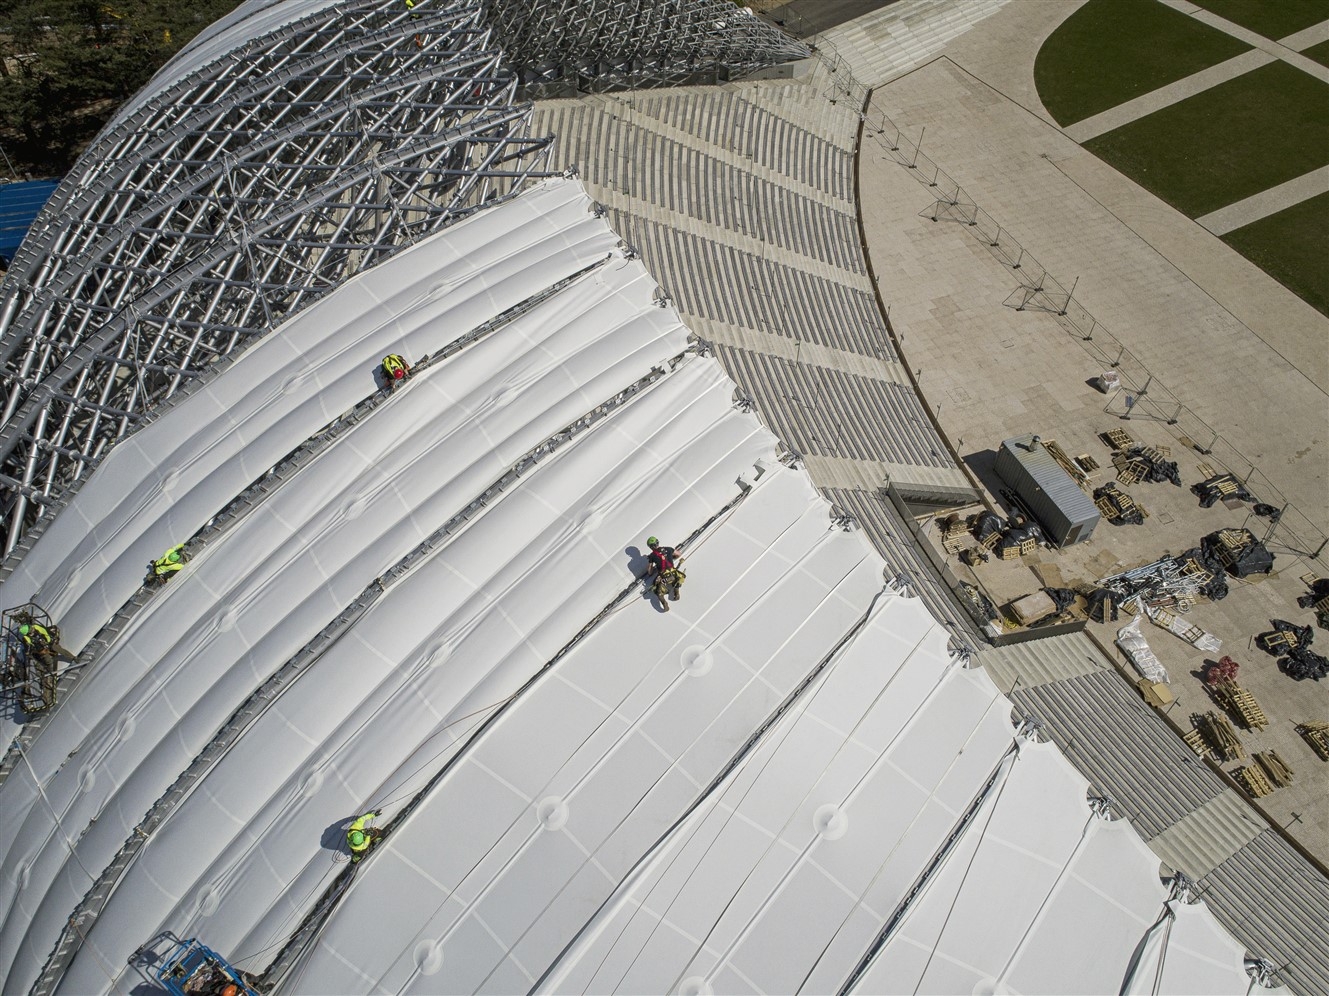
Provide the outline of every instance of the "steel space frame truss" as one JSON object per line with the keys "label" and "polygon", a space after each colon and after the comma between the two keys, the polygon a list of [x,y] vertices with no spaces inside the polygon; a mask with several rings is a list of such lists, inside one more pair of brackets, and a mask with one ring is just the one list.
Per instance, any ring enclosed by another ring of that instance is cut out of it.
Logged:
{"label": "steel space frame truss", "polygon": [[42,514],[58,506],[115,441],[151,417],[152,411],[233,352],[349,278],[486,203],[513,195],[529,177],[543,174],[550,139],[525,136],[530,105],[515,105],[516,78],[502,66],[480,0],[419,4],[413,14],[397,0],[352,0],[251,39],[151,96],[104,130],[40,216],[0,289],[0,485],[8,551]]}
{"label": "steel space frame truss", "polygon": [[522,80],[524,95],[557,96],[635,88],[716,82],[746,76],[772,65],[809,57],[809,49],[730,0],[486,0],[499,41]]}

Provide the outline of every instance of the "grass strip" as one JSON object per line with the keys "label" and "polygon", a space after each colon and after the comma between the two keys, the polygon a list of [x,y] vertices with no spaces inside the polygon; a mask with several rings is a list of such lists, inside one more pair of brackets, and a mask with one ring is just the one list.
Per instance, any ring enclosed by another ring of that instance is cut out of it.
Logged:
{"label": "grass strip", "polygon": [[1321,194],[1221,236],[1224,241],[1323,314],[1329,316],[1329,260],[1329,193]]}
{"label": "grass strip", "polygon": [[1300,54],[1322,65],[1329,66],[1329,39],[1302,51]]}
{"label": "grass strip", "polygon": [[1275,61],[1084,143],[1085,147],[1188,216],[1195,218],[1329,164],[1329,86],[1294,67]]}
{"label": "grass strip", "polygon": [[1069,125],[1245,52],[1250,46],[1154,0],[1089,0],[1052,32],[1037,54],[1034,70],[1036,87],[1044,107],[1061,126]]}
{"label": "grass strip", "polygon": [[1329,0],[1191,0],[1197,5],[1225,19],[1272,40],[1278,40],[1329,18]]}

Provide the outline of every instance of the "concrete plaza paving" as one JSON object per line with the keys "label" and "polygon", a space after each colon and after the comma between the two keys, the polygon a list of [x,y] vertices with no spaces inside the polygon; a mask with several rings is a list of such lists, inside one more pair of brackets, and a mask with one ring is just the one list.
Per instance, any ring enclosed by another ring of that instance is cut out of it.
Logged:
{"label": "concrete plaza paving", "polygon": [[[1190,219],[1173,210],[1083,150],[1057,128],[1037,101],[1031,66],[1040,43],[1075,5],[1010,4],[945,49],[945,56],[878,88],[872,102],[909,136],[927,128],[922,149],[1068,287],[1077,276],[1076,299],[1148,365],[1149,370],[1260,467],[1322,534],[1329,531],[1326,479],[1329,474],[1329,322]],[[992,483],[984,465],[1003,438],[1030,431],[1059,440],[1071,453],[1090,452],[1111,469],[1095,433],[1122,425],[1143,441],[1171,445],[1189,485],[1208,458],[1187,449],[1163,423],[1121,422],[1088,381],[1102,372],[1094,358],[1047,313],[1014,310],[1021,279],[962,223],[931,220],[935,196],[869,135],[860,157],[860,198],[869,253],[906,360],[947,436],[982,482]],[[1275,720],[1268,731],[1251,737],[1251,750],[1273,745],[1299,772],[1298,782],[1265,800],[1268,813],[1323,859],[1329,856],[1329,776],[1292,730],[1293,722],[1329,715],[1329,696],[1321,685],[1298,684],[1276,672],[1271,658],[1249,648],[1249,640],[1275,617],[1305,622],[1307,613],[1294,605],[1303,572],[1329,573],[1329,563],[1283,547],[1273,580],[1235,588],[1228,600],[1195,609],[1194,621],[1217,634],[1245,665],[1242,676]],[[1105,530],[1097,542],[1125,564],[1187,549],[1237,513],[1204,509],[1184,490],[1154,485],[1131,491],[1155,514],[1135,535]],[[1180,701],[1174,714],[1210,708],[1196,675],[1204,656],[1160,629],[1148,637],[1173,670]]]}

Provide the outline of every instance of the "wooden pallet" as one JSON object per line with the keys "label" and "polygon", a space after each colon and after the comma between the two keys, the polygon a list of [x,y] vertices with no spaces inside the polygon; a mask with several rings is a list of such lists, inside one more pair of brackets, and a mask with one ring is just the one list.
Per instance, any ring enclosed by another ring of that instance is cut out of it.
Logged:
{"label": "wooden pallet", "polygon": [[1131,461],[1118,471],[1117,479],[1120,484],[1124,486],[1128,486],[1138,482],[1142,477],[1145,472],[1146,468],[1144,464],[1137,462]]}
{"label": "wooden pallet", "polygon": [[1190,731],[1183,736],[1183,740],[1193,751],[1198,758],[1203,758],[1212,753],[1200,729],[1194,726]]}
{"label": "wooden pallet", "polygon": [[1297,730],[1322,760],[1329,761],[1329,723],[1321,722],[1310,722],[1297,725]]}
{"label": "wooden pallet", "polygon": [[1233,771],[1233,776],[1246,790],[1254,798],[1260,798],[1272,794],[1273,789],[1262,770],[1256,766],[1246,766]]}
{"label": "wooden pallet", "polygon": [[1293,771],[1274,750],[1255,753],[1252,758],[1259,766],[1269,781],[1278,787],[1285,787],[1293,782]]}
{"label": "wooden pallet", "polygon": [[1113,428],[1100,434],[1105,443],[1113,449],[1120,450],[1125,450],[1134,445],[1134,441],[1125,430],[1118,428]]}

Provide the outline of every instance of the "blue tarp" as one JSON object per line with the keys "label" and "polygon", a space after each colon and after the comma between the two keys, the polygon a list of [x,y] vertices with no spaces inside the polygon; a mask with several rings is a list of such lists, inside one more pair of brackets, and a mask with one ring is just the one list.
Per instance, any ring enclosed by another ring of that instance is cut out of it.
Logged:
{"label": "blue tarp", "polygon": [[6,265],[11,261],[37,215],[58,185],[57,179],[0,184],[0,256]]}

